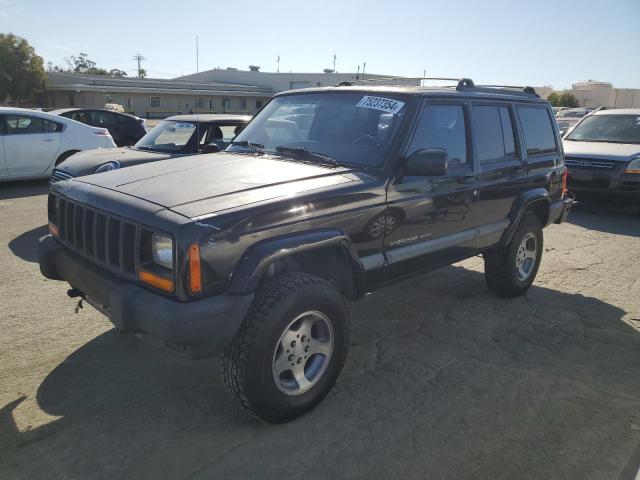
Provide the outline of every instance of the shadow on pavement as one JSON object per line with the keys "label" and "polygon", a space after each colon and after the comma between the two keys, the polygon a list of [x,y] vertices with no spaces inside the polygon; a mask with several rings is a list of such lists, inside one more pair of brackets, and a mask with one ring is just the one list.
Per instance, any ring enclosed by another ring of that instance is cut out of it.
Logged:
{"label": "shadow on pavement", "polygon": [[271,426],[236,412],[225,393],[215,361],[187,362],[130,337],[109,330],[78,349],[52,371],[40,385],[36,400],[42,411],[62,418],[32,430],[18,431],[11,412],[24,400],[20,398],[0,409],[0,465],[9,470],[3,476],[35,477],[54,470],[62,477],[101,478],[290,478],[300,474],[291,462],[312,473],[309,478],[357,477],[362,478],[624,478],[640,463],[640,334],[621,320],[624,310],[595,299],[534,286],[524,297],[511,300],[497,298],[486,289],[482,273],[455,266],[393,285],[352,305],[352,346],[346,367],[333,392],[314,412],[287,425]]}
{"label": "shadow on pavement", "polygon": [[572,209],[567,220],[568,222],[582,227],[588,229],[621,235],[636,237],[640,237],[640,215],[636,214],[633,206],[621,206],[603,203],[587,202],[578,202]]}
{"label": "shadow on pavement", "polygon": [[48,229],[47,225],[43,225],[34,229],[27,231],[10,241],[8,245],[13,254],[24,260],[31,262],[38,262],[38,239],[48,233]]}
{"label": "shadow on pavement", "polygon": [[6,200],[16,198],[20,198],[48,194],[49,186],[48,180],[42,180],[19,181],[11,182],[0,182],[0,200]]}

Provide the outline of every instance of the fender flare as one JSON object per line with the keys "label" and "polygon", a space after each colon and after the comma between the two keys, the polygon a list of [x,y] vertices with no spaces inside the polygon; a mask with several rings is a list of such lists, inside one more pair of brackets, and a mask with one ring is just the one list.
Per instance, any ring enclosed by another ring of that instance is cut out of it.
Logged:
{"label": "fender flare", "polygon": [[508,228],[506,229],[500,242],[501,246],[507,245],[511,240],[527,208],[534,203],[539,202],[546,202],[547,208],[547,217],[550,204],[549,192],[544,188],[537,188],[528,191],[517,197],[513,204],[509,215],[510,223]]}
{"label": "fender flare", "polygon": [[332,247],[338,247],[344,249],[351,266],[354,276],[356,291],[359,297],[364,291],[364,270],[352,241],[345,232],[335,229],[315,230],[290,234],[284,236],[267,239],[253,245],[246,250],[238,262],[230,278],[229,292],[235,294],[246,294],[255,290],[269,265],[278,259],[295,254],[321,248]]}

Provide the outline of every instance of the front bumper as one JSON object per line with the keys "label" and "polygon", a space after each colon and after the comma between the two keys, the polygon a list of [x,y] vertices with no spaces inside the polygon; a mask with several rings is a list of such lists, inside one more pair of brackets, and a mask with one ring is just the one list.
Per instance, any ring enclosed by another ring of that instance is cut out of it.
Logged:
{"label": "front bumper", "polygon": [[48,234],[39,240],[39,261],[42,274],[47,278],[67,281],[70,285],[83,293],[88,303],[107,316],[116,327],[126,332],[149,335],[158,343],[170,348],[189,358],[204,358],[221,351],[233,338],[247,313],[254,295],[237,295],[223,294],[197,301],[187,302],[175,301],[124,280],[100,268],[67,249]]}
{"label": "front bumper", "polygon": [[549,213],[549,217],[548,224],[554,223],[559,224],[565,221],[574,203],[575,203],[573,199],[569,198],[564,198],[559,201],[555,202],[550,205]]}
{"label": "front bumper", "polygon": [[578,194],[585,194],[634,199],[640,199],[640,175],[636,174],[625,174],[626,162],[620,162],[620,165],[616,165],[613,169],[604,171],[586,168],[572,167],[568,167],[568,181],[567,185],[569,190]]}

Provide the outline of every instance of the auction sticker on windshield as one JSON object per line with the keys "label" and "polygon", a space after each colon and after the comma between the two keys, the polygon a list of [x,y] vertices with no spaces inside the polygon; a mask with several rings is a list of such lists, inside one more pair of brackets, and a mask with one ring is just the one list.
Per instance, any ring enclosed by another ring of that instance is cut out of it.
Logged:
{"label": "auction sticker on windshield", "polygon": [[381,97],[369,96],[364,96],[357,105],[359,107],[368,108],[382,111],[394,114],[398,113],[403,107],[405,103],[393,99]]}

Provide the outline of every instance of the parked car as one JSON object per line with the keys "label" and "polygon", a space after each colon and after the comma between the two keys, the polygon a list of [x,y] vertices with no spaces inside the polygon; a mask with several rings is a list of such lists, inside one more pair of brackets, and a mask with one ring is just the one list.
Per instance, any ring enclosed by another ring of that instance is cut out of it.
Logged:
{"label": "parked car", "polygon": [[557,116],[558,113],[564,110],[566,110],[570,108],[568,107],[552,107],[552,109],[555,115]]}
{"label": "parked car", "polygon": [[589,108],[569,108],[571,109],[560,110],[555,116],[559,119],[575,118],[579,119],[592,112],[593,110]]}
{"label": "parked car", "polygon": [[120,104],[110,103],[106,103],[104,107],[105,110],[110,111],[121,113],[124,113],[124,107]]}
{"label": "parked car", "polygon": [[238,132],[250,121],[251,116],[245,115],[216,114],[174,115],[160,122],[131,148],[120,148],[115,150],[83,152],[68,159],[53,171],[52,182],[140,164],[201,153],[212,153],[224,149]]}
{"label": "parked car", "polygon": [[56,165],[75,153],[83,150],[116,147],[107,129],[92,127],[72,120],[47,113],[28,109],[0,107],[0,180],[48,178]]}
{"label": "parked car", "polygon": [[573,118],[569,117],[567,118],[556,118],[556,120],[561,137],[570,130],[580,119],[578,118]]}
{"label": "parked car", "polygon": [[111,111],[96,109],[69,108],[51,111],[50,113],[72,119],[85,124],[108,129],[117,146],[128,146],[133,145],[147,133],[145,120],[140,118],[122,113]]}
{"label": "parked car", "polygon": [[569,174],[568,182],[570,190],[580,198],[596,198],[637,205],[640,214],[640,109],[616,109],[597,111],[582,119],[564,138],[564,147]]}
{"label": "parked car", "polygon": [[[461,79],[456,88],[343,86],[277,93],[222,153],[163,161],[52,184],[48,201],[49,235],[40,240],[40,268],[45,277],[70,282],[70,296],[85,300],[104,314],[122,331],[136,333],[187,357],[199,359],[221,351],[225,385],[242,408],[270,422],[285,422],[312,409],[328,394],[343,367],[350,344],[349,314],[344,298],[356,299],[391,281],[483,253],[487,285],[501,297],[521,296],[533,284],[543,252],[543,226],[564,221],[573,201],[564,197],[565,168],[562,146],[550,105],[533,91],[476,87],[470,79]],[[393,227],[387,222],[391,211],[408,215]],[[378,221],[378,229],[362,229],[373,220]]]}

